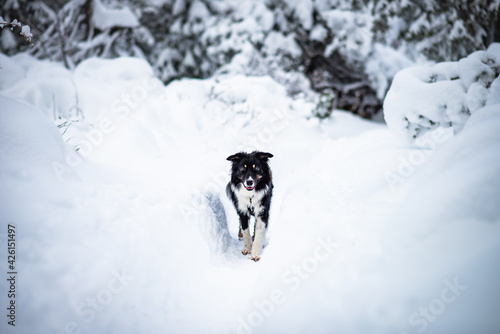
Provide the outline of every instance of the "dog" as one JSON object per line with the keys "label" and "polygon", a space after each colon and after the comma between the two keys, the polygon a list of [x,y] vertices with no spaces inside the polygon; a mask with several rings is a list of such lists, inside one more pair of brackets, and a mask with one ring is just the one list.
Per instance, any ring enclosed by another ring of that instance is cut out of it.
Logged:
{"label": "dog", "polygon": [[[262,247],[265,240],[268,225],[273,186],[271,169],[268,164],[268,159],[274,156],[273,154],[264,152],[255,151],[251,153],[239,152],[228,157],[227,160],[232,162],[231,173],[231,179],[226,188],[226,192],[233,204],[239,216],[240,227],[239,236],[243,238],[244,243],[244,247],[242,251],[244,255],[251,254],[251,260],[256,261],[260,259]],[[255,226],[254,230],[253,243],[250,235],[249,226],[250,216],[255,216]]]}

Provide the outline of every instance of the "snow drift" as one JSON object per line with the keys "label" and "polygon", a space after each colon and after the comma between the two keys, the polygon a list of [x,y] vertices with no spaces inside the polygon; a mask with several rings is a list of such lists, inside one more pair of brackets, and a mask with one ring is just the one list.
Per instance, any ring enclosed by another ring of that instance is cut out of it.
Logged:
{"label": "snow drift", "polygon": [[396,75],[384,103],[384,114],[386,122],[393,132],[402,138],[413,140],[430,130],[440,127],[452,127],[455,132],[459,132],[472,114],[487,104],[490,97],[496,99],[495,94],[491,94],[491,88],[495,82],[499,81],[498,77],[500,72],[500,44],[494,43],[485,51],[478,51],[457,62],[438,63],[431,67],[427,66],[409,68],[401,71]]}
{"label": "snow drift", "polygon": [[[314,104],[300,97],[290,98],[285,87],[268,76],[221,75],[205,80],[178,80],[165,87],[153,78],[150,66],[132,57],[112,60],[89,59],[71,72],[56,64],[20,55],[10,58],[2,57],[0,132],[1,226],[15,225],[18,231],[19,315],[16,329],[0,321],[1,333],[198,333],[419,333],[444,333],[497,332],[500,326],[496,312],[500,306],[499,278],[500,214],[496,201],[500,196],[500,152],[498,104],[489,99],[485,107],[475,111],[457,136],[436,142],[431,135],[421,146],[404,146],[385,126],[339,111],[323,122],[309,117]],[[275,186],[268,241],[260,262],[254,263],[240,253],[237,217],[223,190],[230,176],[226,157],[239,150],[257,148],[274,153],[272,167]],[[7,305],[6,281],[0,281],[0,305]],[[70,171],[60,176],[53,168],[53,161],[65,165]],[[0,234],[0,255],[6,259],[5,234]],[[398,183],[388,183],[387,174],[399,176]],[[491,96],[497,96],[498,83],[491,84]],[[80,159],[70,166],[67,156]]]}

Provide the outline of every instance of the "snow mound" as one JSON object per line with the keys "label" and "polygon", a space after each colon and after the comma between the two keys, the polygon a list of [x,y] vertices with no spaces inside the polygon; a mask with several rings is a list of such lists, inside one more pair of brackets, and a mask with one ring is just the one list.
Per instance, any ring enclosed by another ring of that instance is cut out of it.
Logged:
{"label": "snow mound", "polygon": [[[428,212],[421,212],[418,216],[427,216],[424,220],[432,219],[428,215],[432,214],[433,218],[440,214],[443,221],[457,221],[473,219],[479,222],[490,222],[500,223],[500,206],[497,205],[497,201],[500,196],[500,179],[497,175],[500,170],[500,132],[496,130],[500,125],[500,103],[482,108],[474,113],[467,122],[462,132],[453,139],[443,144],[429,160],[416,177],[414,187],[419,189],[412,193],[412,197],[427,190],[427,195],[421,198],[428,201],[430,193],[441,199],[442,207]],[[428,207],[430,203],[415,206],[413,202],[412,207]],[[457,195],[467,192],[468,196]],[[463,182],[455,182],[459,178]]]}
{"label": "snow mound", "polygon": [[101,30],[105,30],[110,28],[117,27],[131,28],[139,26],[139,21],[135,15],[132,12],[129,7],[125,7],[118,9],[111,9],[104,6],[100,0],[94,0],[93,3],[94,4],[93,9],[92,21],[96,28]]}
{"label": "snow mound", "polygon": [[500,44],[493,44],[485,51],[477,51],[457,62],[449,62],[439,63],[432,66],[424,66],[408,68],[397,73],[384,101],[384,116],[388,126],[397,136],[411,142],[428,131],[441,127],[452,127],[455,133],[460,132],[470,115],[487,104],[490,97],[497,98],[491,92],[492,84],[499,75],[500,71]]}
{"label": "snow mound", "polygon": [[141,80],[145,77],[149,77],[153,75],[153,71],[149,64],[144,59],[128,57],[119,57],[121,58],[113,59],[90,58],[80,63],[74,71],[75,76],[86,77],[90,77],[97,81],[102,81],[109,82],[117,80]]}
{"label": "snow mound", "polygon": [[27,169],[31,174],[34,165],[39,169],[51,170],[52,162],[60,162],[64,161],[64,154],[66,150],[66,146],[62,140],[61,136],[54,123],[41,112],[28,105],[0,95],[0,133],[0,155],[2,159],[1,169],[23,174]]}
{"label": "snow mound", "polygon": [[[395,278],[390,281],[393,291],[406,290],[413,280],[422,285],[447,277],[458,282],[462,292],[456,294],[456,305],[446,300],[446,318],[433,322],[437,313],[430,307],[432,319],[425,316],[426,309],[414,307],[408,311],[405,332],[413,333],[428,328],[434,333],[468,333],[479,327],[484,333],[497,332],[500,325],[490,310],[500,308],[499,290],[494,287],[500,276],[497,257],[500,246],[500,207],[497,202],[500,197],[500,134],[498,130],[500,123],[500,103],[477,110],[467,122],[463,130],[452,139],[442,144],[410,180],[408,194],[389,218],[382,240],[389,272],[387,276]],[[435,294],[429,292],[414,296],[413,304],[428,306],[439,303]],[[481,310],[470,306],[477,302],[482,304]],[[406,248],[404,254],[398,254],[402,248]],[[440,250],[435,252],[427,251],[431,249]]]}

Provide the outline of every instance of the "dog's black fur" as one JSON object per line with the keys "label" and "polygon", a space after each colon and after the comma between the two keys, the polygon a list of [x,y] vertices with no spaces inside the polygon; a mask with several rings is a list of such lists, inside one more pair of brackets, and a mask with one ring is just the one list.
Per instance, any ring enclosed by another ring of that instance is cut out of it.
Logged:
{"label": "dog's black fur", "polygon": [[[226,159],[232,162],[231,175],[231,179],[226,188],[227,195],[232,201],[239,216],[240,224],[240,231],[239,236],[243,238],[245,247],[241,252],[246,255],[251,252],[251,259],[255,261],[259,261],[261,251],[268,225],[273,186],[271,170],[268,164],[268,159],[274,156],[270,153],[255,151],[251,153],[240,152],[230,156]],[[251,215],[255,217],[255,225],[253,246],[250,236],[249,225]]]}

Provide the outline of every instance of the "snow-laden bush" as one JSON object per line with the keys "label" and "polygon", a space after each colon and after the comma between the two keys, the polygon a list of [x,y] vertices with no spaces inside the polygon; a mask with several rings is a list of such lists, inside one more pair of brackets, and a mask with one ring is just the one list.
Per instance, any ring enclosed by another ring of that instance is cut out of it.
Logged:
{"label": "snow-laden bush", "polygon": [[425,66],[408,68],[397,73],[384,101],[384,116],[388,125],[397,136],[412,141],[428,131],[441,127],[452,127],[455,133],[461,131],[471,114],[483,107],[491,100],[496,98],[491,88],[500,85],[500,43],[493,43],[487,50],[474,52],[467,57],[455,62],[448,62],[438,63],[432,66]]}

